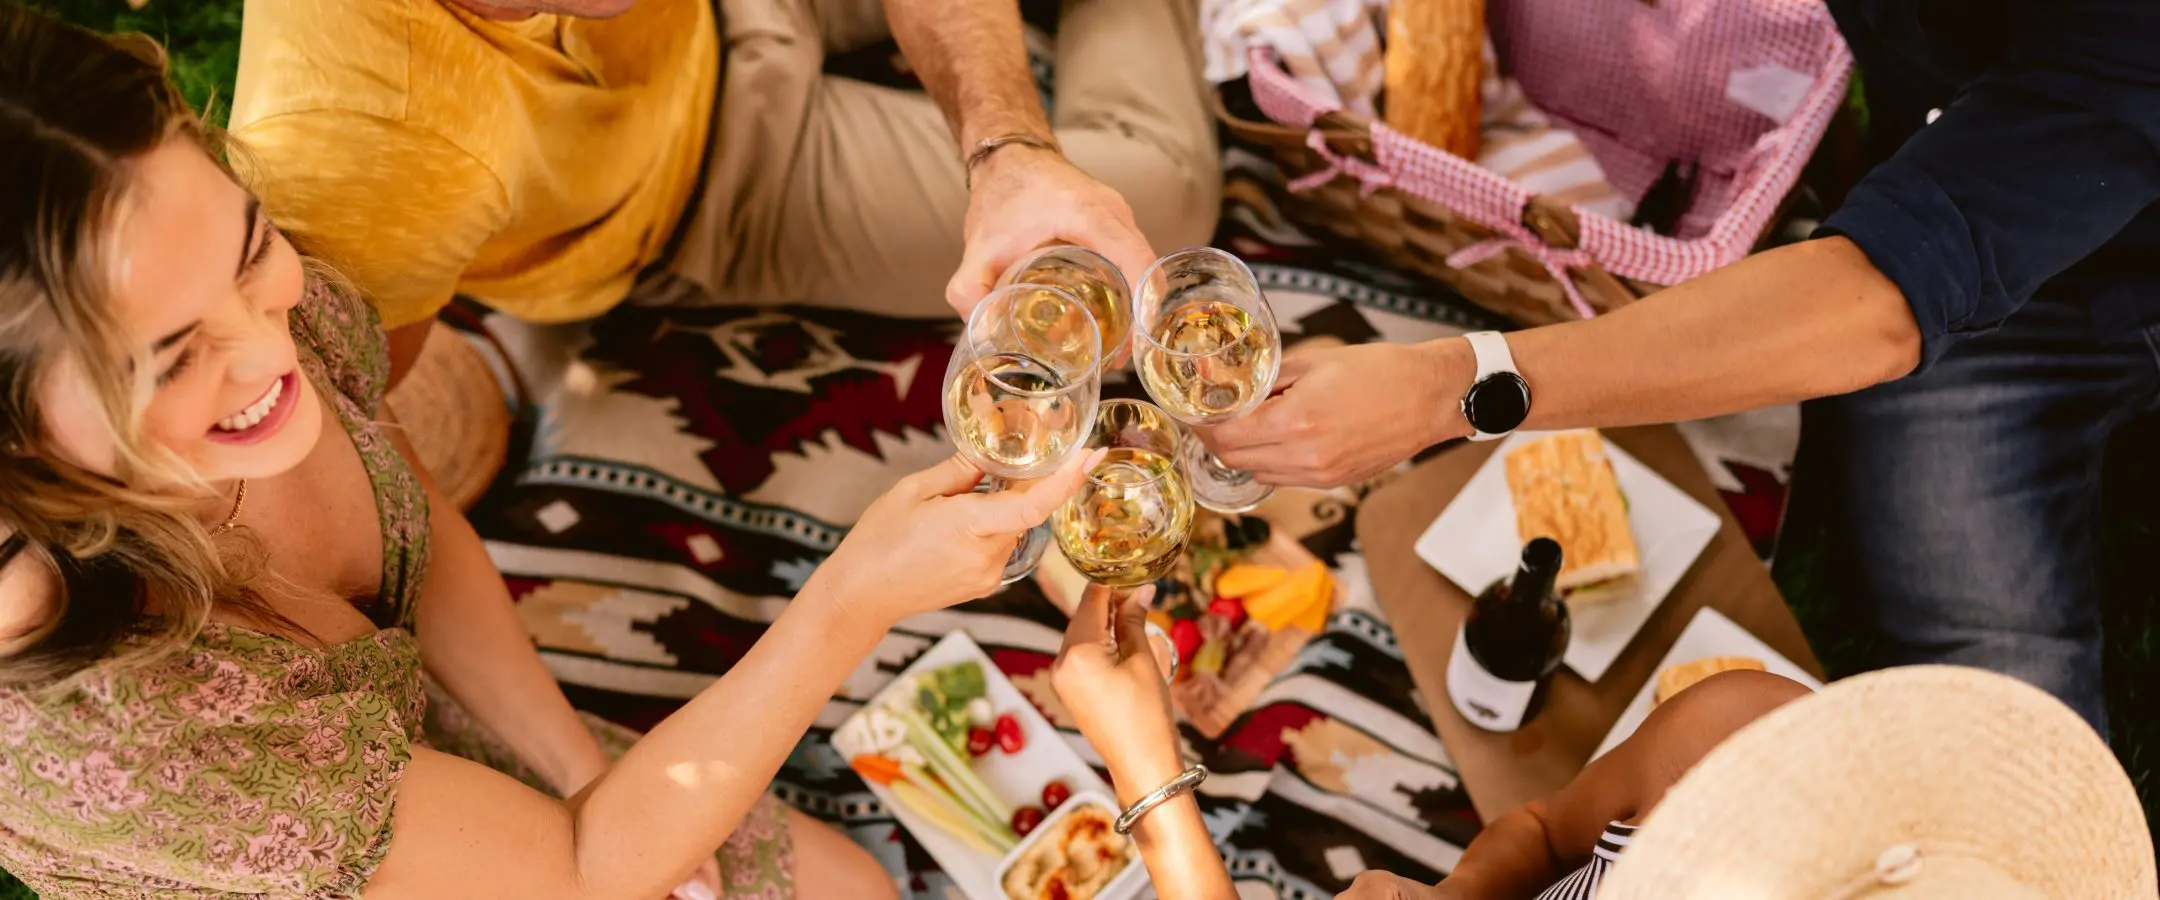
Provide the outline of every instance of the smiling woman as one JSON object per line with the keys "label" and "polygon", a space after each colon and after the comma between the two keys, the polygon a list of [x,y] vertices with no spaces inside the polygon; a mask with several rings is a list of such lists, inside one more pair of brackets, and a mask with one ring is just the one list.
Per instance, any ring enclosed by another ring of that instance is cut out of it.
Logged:
{"label": "smiling woman", "polygon": [[1084,476],[1076,464],[1020,490],[975,496],[982,472],[955,460],[904,480],[871,507],[750,652],[725,676],[645,737],[575,714],[539,659],[477,534],[420,470],[383,406],[391,355],[373,311],[300,257],[220,162],[217,143],[165,78],[157,45],[142,37],[106,38],[0,2],[0,534],[9,558],[0,561],[0,862],[52,900],[111,896],[404,898],[467,894],[480,883],[503,895],[609,900],[892,896],[894,884],[873,858],[827,826],[787,813],[766,787],[832,693],[897,620],[973,598],[994,585],[1018,534],[1041,523]]}

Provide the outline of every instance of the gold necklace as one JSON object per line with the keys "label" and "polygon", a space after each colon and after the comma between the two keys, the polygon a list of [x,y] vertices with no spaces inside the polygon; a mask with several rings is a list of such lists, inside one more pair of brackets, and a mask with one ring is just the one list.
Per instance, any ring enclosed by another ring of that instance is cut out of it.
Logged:
{"label": "gold necklace", "polygon": [[237,527],[238,520],[242,513],[247,496],[248,484],[246,479],[239,479],[236,498],[230,513],[223,522],[210,531],[213,536],[220,535]]}

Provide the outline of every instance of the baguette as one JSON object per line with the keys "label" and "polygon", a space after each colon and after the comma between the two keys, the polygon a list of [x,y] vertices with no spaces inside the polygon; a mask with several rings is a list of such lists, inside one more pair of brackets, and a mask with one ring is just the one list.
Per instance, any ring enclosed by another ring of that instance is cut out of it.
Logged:
{"label": "baguette", "polygon": [[1574,603],[1608,600],[1631,588],[1640,570],[1639,552],[1628,518],[1627,504],[1620,489],[1602,438],[1595,430],[1576,430],[1536,438],[1511,450],[1505,461],[1507,478],[1514,502],[1519,542],[1524,543],[1539,537],[1549,537],[1560,543],[1565,561],[1554,586]]}

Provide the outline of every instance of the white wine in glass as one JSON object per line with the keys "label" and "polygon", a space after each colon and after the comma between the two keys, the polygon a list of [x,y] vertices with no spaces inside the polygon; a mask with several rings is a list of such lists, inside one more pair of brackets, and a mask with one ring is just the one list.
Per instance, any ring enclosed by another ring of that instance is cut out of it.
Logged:
{"label": "white wine in glass", "polygon": [[946,385],[946,400],[953,440],[971,459],[979,456],[986,471],[1035,472],[1065,459],[1084,434],[1084,399],[1062,389],[1067,386],[1056,369],[1020,352],[985,355],[962,365]]}
{"label": "white wine in glass", "polygon": [[1255,326],[1252,315],[1240,306],[1222,301],[1200,300],[1166,313],[1154,325],[1138,359],[1143,383],[1152,397],[1172,415],[1195,425],[1212,424],[1240,416],[1270,389],[1279,366],[1276,358],[1278,343],[1268,330]]}
{"label": "white wine in glass", "polygon": [[1057,244],[1038,249],[1015,262],[998,281],[999,285],[1032,284],[1053,286],[1064,290],[1080,300],[1094,318],[1099,330],[1102,358],[1107,363],[1118,361],[1129,339],[1131,326],[1131,295],[1128,283],[1116,265],[1099,253],[1077,245]]}
{"label": "white wine in glass", "polygon": [[1111,587],[1132,588],[1152,583],[1167,574],[1176,564],[1191,533],[1195,508],[1189,487],[1177,459],[1177,448],[1185,437],[1177,423],[1154,405],[1134,400],[1103,401],[1089,447],[1108,447],[1105,458],[1090,471],[1084,485],[1051,516],[1052,533],[1068,561],[1088,580]]}
{"label": "white wine in glass", "polygon": [[[1237,258],[1220,250],[1202,247],[1179,251],[1156,261],[1135,290],[1135,350],[1138,373],[1146,391],[1167,413],[1192,426],[1217,425],[1246,415],[1268,397],[1280,369],[1281,339],[1271,309],[1250,270]],[[1271,495],[1273,488],[1223,464],[1195,438],[1180,449],[1180,463],[1198,505],[1228,514],[1250,510]]]}

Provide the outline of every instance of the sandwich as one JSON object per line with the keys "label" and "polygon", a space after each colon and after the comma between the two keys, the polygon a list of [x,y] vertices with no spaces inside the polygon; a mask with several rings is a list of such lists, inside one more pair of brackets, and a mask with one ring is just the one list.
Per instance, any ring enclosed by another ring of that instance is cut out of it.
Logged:
{"label": "sandwich", "polygon": [[1536,438],[1510,450],[1505,459],[1506,475],[1513,499],[1520,543],[1547,536],[1561,545],[1564,563],[1554,588],[1572,602],[1595,602],[1619,596],[1633,586],[1640,570],[1639,552],[1628,518],[1628,505],[1622,494],[1602,437],[1596,430],[1576,430]]}
{"label": "sandwich", "polygon": [[1666,702],[1673,696],[1719,672],[1741,670],[1766,671],[1764,663],[1756,658],[1740,656],[1719,656],[1704,658],[1667,667],[1659,672],[1653,699],[1653,706]]}

